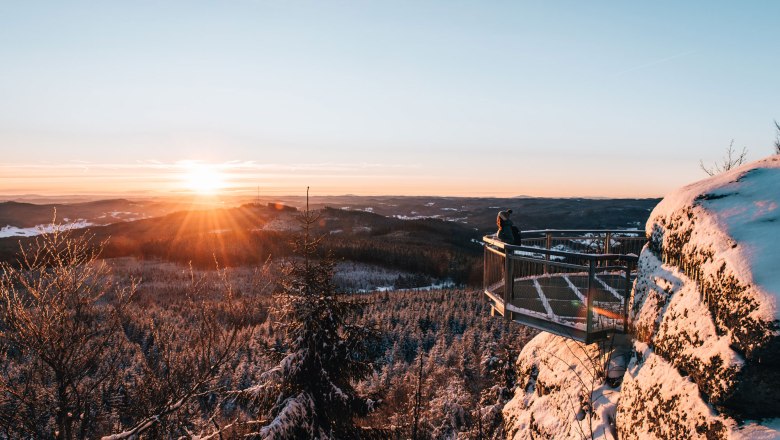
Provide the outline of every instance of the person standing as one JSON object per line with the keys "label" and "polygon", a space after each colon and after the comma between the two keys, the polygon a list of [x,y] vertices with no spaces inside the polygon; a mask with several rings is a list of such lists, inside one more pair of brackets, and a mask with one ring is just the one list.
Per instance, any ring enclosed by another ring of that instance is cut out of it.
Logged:
{"label": "person standing", "polygon": [[496,219],[498,230],[497,235],[496,233],[497,238],[506,243],[512,244],[516,244],[519,239],[518,228],[514,226],[510,216],[512,213],[512,208],[504,211],[499,212]]}

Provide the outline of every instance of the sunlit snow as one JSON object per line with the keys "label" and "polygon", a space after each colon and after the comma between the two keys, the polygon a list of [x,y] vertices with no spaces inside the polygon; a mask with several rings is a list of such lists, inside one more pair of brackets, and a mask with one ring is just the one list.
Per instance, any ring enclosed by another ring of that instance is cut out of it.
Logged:
{"label": "sunlit snow", "polygon": [[15,237],[29,237],[52,232],[57,228],[67,230],[89,227],[95,224],[82,219],[80,219],[74,222],[55,225],[48,224],[44,225],[38,225],[34,227],[22,228],[10,225],[0,228],[0,238]]}

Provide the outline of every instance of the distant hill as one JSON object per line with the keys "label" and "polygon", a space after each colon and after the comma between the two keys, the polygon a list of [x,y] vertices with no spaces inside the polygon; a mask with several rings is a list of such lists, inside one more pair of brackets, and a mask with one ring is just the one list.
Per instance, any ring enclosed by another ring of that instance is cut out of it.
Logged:
{"label": "distant hill", "polygon": [[[376,265],[421,274],[437,279],[448,278],[458,283],[479,284],[481,277],[482,250],[478,242],[482,236],[495,231],[495,216],[499,209],[513,208],[516,223],[524,229],[630,228],[645,223],[657,199],[513,199],[422,197],[330,197],[316,199],[312,206],[321,208],[321,217],[313,233],[323,237],[323,248],[331,251],[338,259]],[[257,265],[268,259],[290,255],[292,242],[298,227],[295,217],[301,200],[288,198],[230,208],[206,209],[190,209],[169,213],[171,209],[184,206],[151,202],[142,203],[121,199],[62,205],[38,205],[11,202],[0,204],[0,222],[33,225],[49,223],[54,207],[60,220],[88,219],[93,225],[74,232],[88,235],[96,242],[107,242],[103,257],[133,256],[141,258],[159,258],[213,269],[217,261],[220,266]],[[33,238],[16,237],[0,238],[0,260],[13,260],[20,244]],[[148,218],[132,219],[130,212],[147,216],[158,212],[163,214]]]}
{"label": "distant hill", "polygon": [[96,201],[73,203],[36,204],[11,201],[0,203],[0,227],[9,226],[21,228],[28,228],[51,223],[56,209],[57,221],[66,223],[81,220],[94,224],[105,224],[158,216],[178,209],[182,209],[182,205],[165,203],[153,201],[137,202],[124,199],[110,199]]}
{"label": "distant hill", "polygon": [[[652,209],[661,199],[603,199],[518,197],[514,198],[455,197],[417,196],[328,196],[311,198],[312,208],[330,207],[352,211],[363,211],[406,220],[426,218],[435,218],[467,224],[486,232],[493,228],[495,216],[499,209],[512,208],[515,212],[515,219],[525,229],[552,228],[611,228],[635,226],[637,221],[643,224]],[[103,224],[161,216],[175,211],[191,209],[200,207],[194,202],[175,202],[164,199],[147,199],[140,201],[121,199],[112,199],[88,202],[35,204],[15,202],[0,202],[0,226],[29,227],[49,223],[56,207],[59,221],[82,219],[94,224]],[[251,200],[262,204],[279,203],[287,206],[301,208],[305,205],[305,199],[299,195]],[[241,203],[224,201],[223,207],[237,206]]]}
{"label": "distant hill", "polygon": [[[411,219],[434,218],[462,223],[478,230],[482,234],[492,232],[495,227],[495,218],[498,210],[510,208],[514,210],[514,220],[523,229],[537,229],[552,228],[565,229],[630,228],[641,227],[647,219],[651,211],[661,199],[545,198],[519,197],[514,198],[407,196],[328,196],[311,198],[313,208],[331,207],[354,211],[364,211],[401,219]],[[301,197],[281,197],[275,200],[293,206],[302,207],[306,201]]]}

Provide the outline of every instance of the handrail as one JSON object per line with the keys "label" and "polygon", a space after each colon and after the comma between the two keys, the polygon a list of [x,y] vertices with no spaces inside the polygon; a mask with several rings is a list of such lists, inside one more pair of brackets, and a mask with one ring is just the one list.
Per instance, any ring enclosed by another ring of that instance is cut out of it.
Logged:
{"label": "handrail", "polygon": [[[506,320],[513,320],[532,327],[589,343],[604,337],[612,332],[627,332],[627,311],[632,276],[639,258],[636,254],[646,238],[645,231],[629,229],[581,230],[570,229],[566,230],[546,229],[540,230],[520,231],[521,241],[519,245],[503,242],[494,235],[483,236],[485,252],[484,281],[485,293],[493,304],[492,312],[502,314]],[[581,300],[567,299],[559,284],[563,279]],[[533,298],[537,293],[545,310],[541,312],[536,304],[527,302],[529,289]],[[581,307],[583,318],[571,318],[570,307]],[[615,274],[626,281],[617,284],[609,278],[602,278],[604,274]],[[606,292],[618,298],[617,304],[605,305],[610,302],[602,297]],[[614,312],[615,307],[620,307],[619,318]],[[621,250],[626,253],[615,253],[610,250]],[[582,302],[582,306],[575,306],[578,301]]]}
{"label": "handrail", "polygon": [[581,265],[561,262],[557,261],[549,262],[535,258],[525,256],[513,255],[515,256],[510,256],[509,260],[518,261],[539,262],[543,262],[546,264],[558,267],[577,269],[588,269],[590,265]]}
{"label": "handrail", "polygon": [[[483,241],[491,245],[507,251],[515,251],[528,252],[567,257],[575,257],[599,261],[607,260],[624,259],[634,261],[638,261],[638,256],[634,254],[614,254],[610,253],[604,254],[592,254],[577,252],[562,251],[538,247],[518,245],[509,244],[490,236],[484,236]],[[511,258],[512,254],[508,254]]]}
{"label": "handrail", "polygon": [[525,230],[521,231],[521,234],[527,234],[538,233],[542,234],[551,233],[598,233],[602,234],[611,233],[625,233],[640,234],[644,235],[646,233],[644,230],[636,229],[631,229],[627,230],[623,229],[543,229],[539,230]]}

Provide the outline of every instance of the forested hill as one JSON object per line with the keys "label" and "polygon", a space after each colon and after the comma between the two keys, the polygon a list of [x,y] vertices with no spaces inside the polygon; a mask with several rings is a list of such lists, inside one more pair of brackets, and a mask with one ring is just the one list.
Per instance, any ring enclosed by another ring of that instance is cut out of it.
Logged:
{"label": "forested hill", "polygon": [[[107,241],[102,255],[107,258],[129,256],[141,258],[155,258],[184,263],[191,263],[198,267],[257,265],[271,258],[290,256],[292,243],[298,228],[295,218],[297,211],[288,207],[248,204],[237,208],[185,211],[154,218],[79,229],[73,232],[88,235],[95,243]],[[480,235],[466,224],[435,219],[402,220],[368,212],[326,208],[321,211],[321,218],[313,232],[323,238],[323,253],[326,249],[340,260],[369,263],[409,272],[420,273],[436,279],[451,278],[457,283],[477,282],[480,247],[473,241]],[[15,258],[19,243],[32,241],[34,237],[8,237],[0,240],[0,257],[7,261]]]}
{"label": "forested hill", "polygon": [[[423,276],[433,280],[449,280],[459,284],[479,285],[481,275],[481,249],[478,242],[482,235],[495,231],[494,219],[498,208],[513,207],[516,220],[524,229],[547,227],[568,228],[605,228],[628,227],[644,221],[656,201],[648,199],[632,200],[555,199],[519,198],[515,199],[389,198],[382,202],[374,198],[352,198],[353,206],[322,207],[321,217],[313,232],[325,238],[321,249],[330,251],[339,260],[370,264]],[[198,267],[256,265],[269,259],[290,256],[292,239],[298,228],[295,218],[298,212],[295,207],[279,203],[256,204],[250,203],[239,207],[180,211],[161,216],[77,229],[76,233],[89,235],[96,242],[107,241],[103,257],[133,256],[140,258],[155,258],[184,263],[191,263]],[[14,260],[20,242],[29,242],[32,237],[0,237],[0,261]],[[104,203],[76,204],[69,207],[90,207],[84,212],[93,215],[128,201],[118,200]],[[10,218],[15,214],[6,208],[19,206],[4,204],[0,209],[0,214]],[[24,204],[23,209],[30,210],[34,205]],[[337,199],[325,199],[331,202],[345,202]]]}

